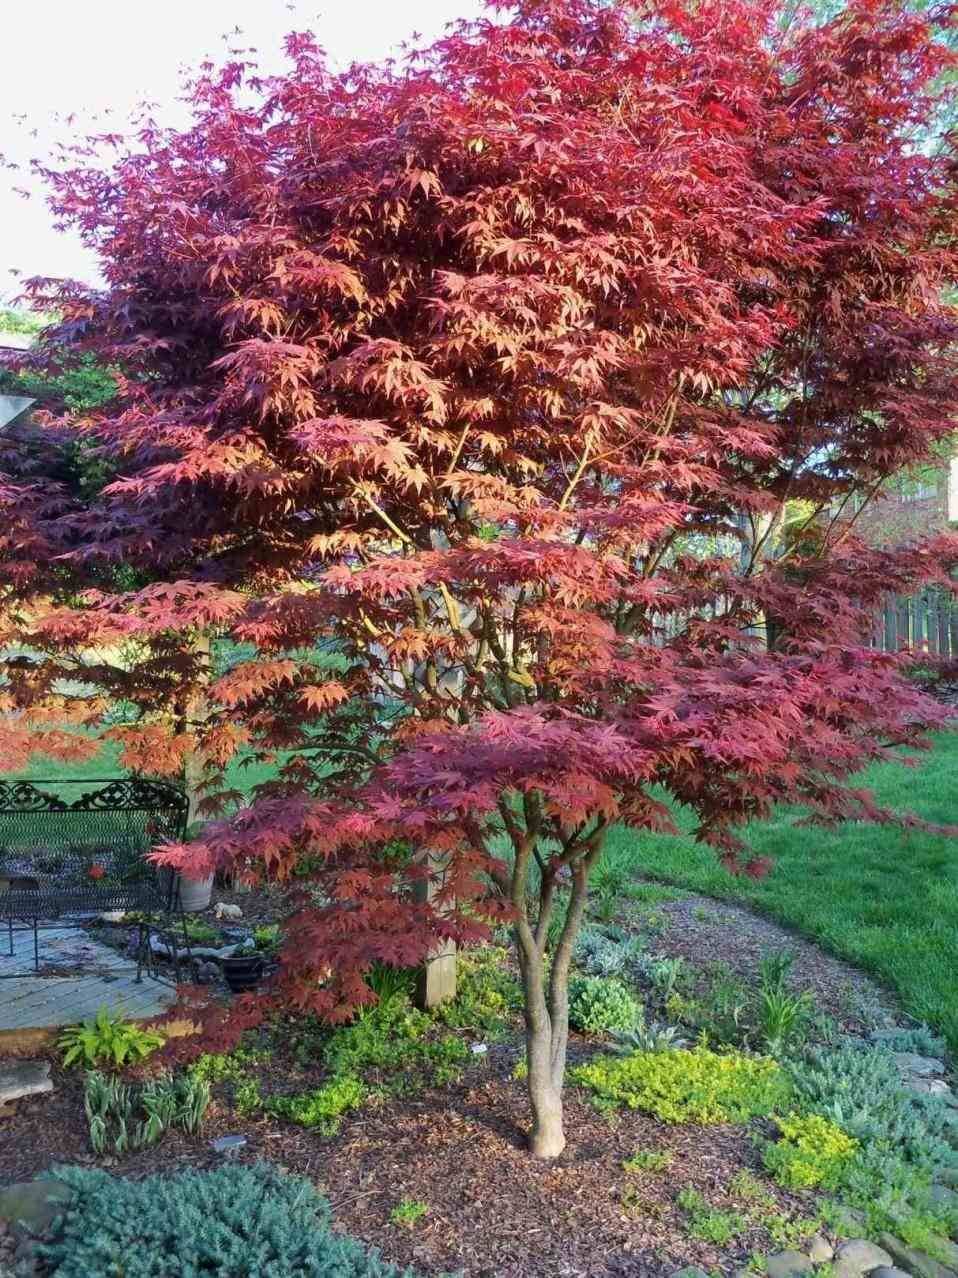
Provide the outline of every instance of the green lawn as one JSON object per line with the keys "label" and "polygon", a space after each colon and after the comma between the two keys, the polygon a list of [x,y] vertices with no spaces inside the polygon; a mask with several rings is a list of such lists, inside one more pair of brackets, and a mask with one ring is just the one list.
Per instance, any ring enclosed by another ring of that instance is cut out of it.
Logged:
{"label": "green lawn", "polygon": [[[857,823],[830,830],[797,827],[794,815],[783,812],[779,818],[747,829],[749,846],[775,860],[771,874],[760,882],[734,877],[720,867],[714,854],[688,837],[641,835],[622,829],[613,832],[604,872],[625,871],[751,905],[821,943],[828,950],[870,971],[897,994],[906,1011],[942,1030],[958,1052],[958,839]],[[862,779],[884,805],[903,811],[910,810],[936,823],[958,823],[958,733],[937,736],[934,750],[915,771],[890,764],[873,767]],[[686,831],[694,824],[688,818],[680,822]]]}
{"label": "green lawn", "polygon": [[[98,754],[91,759],[81,763],[63,763],[36,756],[29,766],[20,773],[4,775],[1,779],[8,780],[56,781],[78,779],[94,781],[128,775],[126,770],[117,762],[119,748],[115,742],[105,742]],[[276,766],[257,763],[244,764],[239,758],[226,768],[226,782],[229,787],[248,794],[253,787],[275,775]]]}

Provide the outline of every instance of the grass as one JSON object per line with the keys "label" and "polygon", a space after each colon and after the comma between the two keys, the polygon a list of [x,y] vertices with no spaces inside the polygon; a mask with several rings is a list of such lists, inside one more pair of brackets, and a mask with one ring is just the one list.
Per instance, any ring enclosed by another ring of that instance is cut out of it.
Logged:
{"label": "grass", "polygon": [[[3,780],[26,780],[54,782],[72,780],[95,781],[128,775],[127,770],[118,762],[119,746],[115,741],[105,741],[97,755],[86,761],[65,763],[43,757],[34,757],[29,766],[17,774],[3,774]],[[239,758],[226,767],[226,786],[247,794],[257,785],[276,775],[276,765],[256,762],[245,763]],[[72,794],[64,787],[64,797],[76,799],[82,791],[72,788]]]}
{"label": "grass", "polygon": [[[720,866],[713,852],[695,843],[690,833],[694,823],[690,813],[678,812],[681,836],[644,835],[620,828],[609,836],[604,874],[636,874],[756,908],[819,942],[829,951],[873,973],[897,995],[908,1013],[939,1028],[958,1052],[958,991],[954,975],[958,949],[958,840],[920,831],[856,823],[829,829],[798,827],[795,814],[784,810],[772,820],[747,828],[748,846],[775,862],[771,874],[760,882],[731,875]],[[861,783],[872,789],[881,803],[900,812],[911,811],[934,823],[958,823],[958,734],[948,733],[937,736],[934,749],[914,770],[891,764],[877,765],[864,774]]]}

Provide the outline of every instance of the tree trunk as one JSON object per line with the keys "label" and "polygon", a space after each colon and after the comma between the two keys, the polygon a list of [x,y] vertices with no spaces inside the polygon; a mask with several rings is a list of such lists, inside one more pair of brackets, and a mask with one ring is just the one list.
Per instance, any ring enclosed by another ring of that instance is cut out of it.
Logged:
{"label": "tree trunk", "polygon": [[557,1078],[553,1068],[553,1036],[550,1024],[537,1031],[527,1028],[528,1089],[533,1120],[530,1138],[530,1149],[534,1156],[546,1159],[556,1158],[563,1152],[566,1142],[563,1125],[562,1086],[565,1067],[565,1051],[560,1051],[561,1059]]}
{"label": "tree trunk", "polygon": [[572,877],[571,896],[546,981],[546,955],[549,927],[555,905],[558,866],[548,866],[539,858],[541,873],[537,918],[534,927],[528,913],[527,878],[534,837],[515,838],[516,856],[511,877],[511,898],[517,912],[514,934],[523,989],[528,1073],[527,1084],[532,1116],[530,1147],[533,1156],[550,1159],[560,1156],[565,1147],[562,1095],[566,1067],[568,1036],[568,980],[574,945],[584,917],[588,892],[588,877],[604,843],[606,824],[600,821],[593,833],[578,846],[567,845],[565,859]]}

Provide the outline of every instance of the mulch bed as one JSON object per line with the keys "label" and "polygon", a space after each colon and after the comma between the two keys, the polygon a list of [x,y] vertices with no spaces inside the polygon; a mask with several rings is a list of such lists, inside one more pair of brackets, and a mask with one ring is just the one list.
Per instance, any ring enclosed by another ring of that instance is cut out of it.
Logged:
{"label": "mulch bed", "polygon": [[[716,1206],[731,1206],[726,1191],[730,1177],[740,1168],[761,1169],[753,1136],[741,1127],[668,1126],[644,1114],[627,1113],[609,1122],[570,1091],[565,1102],[569,1149],[555,1165],[531,1160],[519,1125],[528,1110],[523,1085],[508,1077],[513,1054],[502,1052],[487,1065],[476,1067],[462,1084],[358,1112],[332,1140],[267,1118],[239,1119],[222,1106],[212,1106],[201,1138],[171,1132],[157,1147],[118,1159],[95,1160],[89,1152],[79,1073],[54,1068],[55,1093],[17,1103],[14,1114],[0,1120],[0,1183],[28,1179],[57,1162],[86,1163],[134,1177],[187,1166],[214,1167],[220,1160],[208,1143],[224,1134],[244,1134],[249,1142],[237,1155],[245,1162],[263,1158],[311,1178],[332,1203],[336,1226],[378,1247],[390,1259],[431,1276],[461,1272],[468,1278],[610,1278],[614,1275],[667,1274],[688,1263],[710,1270],[742,1267],[752,1250],[768,1246],[762,1231],[751,1231],[723,1249],[689,1238],[675,1194],[692,1185]],[[626,1175],[621,1163],[638,1149],[671,1150],[676,1158],[667,1172]],[[411,1230],[389,1223],[389,1212],[402,1198],[427,1202],[429,1213]],[[630,1185],[641,1201],[631,1206],[622,1199]],[[798,1202],[778,1195],[786,1212]]]}
{"label": "mulch bed", "polygon": [[664,926],[649,943],[649,949],[667,956],[680,956],[699,966],[711,962],[724,962],[738,975],[752,978],[764,953],[786,949],[794,955],[791,985],[811,993],[818,1008],[835,1018],[847,1032],[858,1033],[869,1027],[861,1015],[866,1010],[873,1021],[885,1019],[890,1024],[900,1019],[893,996],[864,972],[821,950],[818,946],[777,923],[754,914],[744,908],[702,896],[693,895],[655,905],[654,913],[664,915]]}
{"label": "mulch bed", "polygon": [[[172,1132],[156,1147],[114,1160],[94,1160],[89,1150],[80,1073],[53,1066],[54,1094],[22,1101],[0,1116],[0,1183],[28,1179],[56,1163],[89,1163],[133,1176],[185,1166],[214,1167],[219,1161],[209,1142],[222,1135],[243,1134],[248,1143],[236,1156],[247,1162],[263,1158],[310,1177],[331,1201],[337,1226],[380,1248],[389,1259],[431,1276],[460,1272],[468,1278],[610,1278],[614,1275],[666,1275],[685,1265],[729,1272],[742,1268],[753,1250],[768,1250],[768,1235],[754,1228],[722,1249],[691,1238],[675,1196],[692,1185],[716,1208],[735,1207],[727,1194],[729,1179],[742,1168],[760,1171],[757,1137],[763,1128],[669,1126],[643,1114],[626,1112],[609,1121],[570,1088],[565,1096],[568,1150],[555,1165],[530,1159],[521,1126],[529,1112],[524,1085],[511,1077],[517,1045],[495,1043],[459,1084],[366,1107],[348,1118],[332,1140],[268,1116],[240,1117],[215,1100],[199,1138]],[[860,1028],[849,1002],[891,1005],[872,980],[775,924],[734,906],[693,896],[655,906],[660,928],[648,948],[701,963],[720,960],[742,974],[752,973],[763,952],[787,946],[795,954],[794,979],[849,1030]],[[297,1070],[281,1051],[264,1065],[263,1090],[299,1091],[310,1084],[313,1069]],[[249,923],[277,917],[277,897],[272,893],[218,893],[216,899],[236,900]],[[639,1149],[670,1149],[676,1157],[668,1172],[627,1175],[621,1163]],[[427,1203],[429,1213],[409,1230],[390,1223],[389,1212],[403,1198]],[[801,1208],[801,1200],[777,1195],[785,1214]],[[582,1053],[582,1040],[571,1045],[570,1058]]]}

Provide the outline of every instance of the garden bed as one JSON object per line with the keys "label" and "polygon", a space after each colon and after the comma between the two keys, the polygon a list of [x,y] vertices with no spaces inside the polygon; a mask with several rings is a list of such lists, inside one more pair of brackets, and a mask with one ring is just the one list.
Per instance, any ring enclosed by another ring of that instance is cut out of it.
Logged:
{"label": "garden bed", "polygon": [[[523,1084],[511,1079],[512,1055],[502,1051],[463,1082],[363,1110],[347,1120],[333,1139],[268,1118],[239,1118],[226,1107],[214,1106],[199,1138],[173,1132],[157,1147],[121,1158],[94,1159],[90,1153],[79,1074],[55,1070],[55,1094],[38,1100],[19,1102],[16,1115],[3,1119],[0,1182],[23,1181],[57,1162],[96,1164],[133,1177],[187,1166],[214,1167],[223,1160],[209,1146],[219,1136],[242,1133],[248,1142],[234,1157],[246,1163],[262,1158],[308,1176],[330,1200],[337,1227],[379,1247],[388,1258],[433,1276],[461,1270],[471,1278],[633,1274],[638,1260],[652,1273],[668,1273],[690,1262],[708,1269],[744,1266],[751,1252],[775,1245],[761,1225],[747,1230],[728,1248],[688,1238],[686,1215],[674,1202],[675,1182],[694,1187],[719,1208],[735,1208],[737,1200],[727,1192],[730,1173],[746,1167],[760,1173],[760,1161],[746,1129],[665,1125],[635,1112],[610,1123],[571,1089],[567,1104],[570,1145],[556,1165],[531,1161],[516,1119],[526,1112]],[[630,1177],[621,1166],[640,1147],[673,1152],[673,1172]],[[391,1223],[391,1211],[404,1200],[426,1203],[428,1212],[411,1228]],[[806,1216],[801,1198],[776,1192],[779,1229]]]}
{"label": "garden bed", "polygon": [[[666,1276],[689,1264],[711,1272],[759,1271],[763,1255],[806,1244],[817,1231],[834,1241],[810,1191],[782,1188],[763,1168],[762,1149],[778,1133],[768,1118],[713,1125],[665,1122],[642,1110],[598,1111],[584,1088],[571,1081],[566,1096],[567,1150],[555,1164],[534,1162],[525,1148],[526,1095],[521,1076],[521,1037],[511,990],[511,960],[491,953],[474,969],[465,963],[460,1002],[438,1017],[426,1018],[408,1009],[402,987],[393,988],[394,1024],[383,1014],[378,1030],[336,1037],[319,1027],[287,1022],[248,1036],[243,1049],[204,1068],[214,1095],[200,1133],[170,1130],[156,1146],[117,1155],[93,1156],[84,1112],[82,1072],[54,1066],[54,1094],[20,1101],[0,1116],[0,1182],[23,1181],[58,1163],[104,1166],[131,1178],[184,1167],[213,1168],[229,1157],[249,1163],[262,1159],[307,1176],[329,1198],[337,1227],[381,1249],[387,1258],[430,1276],[460,1271],[467,1277],[599,1278],[642,1271]],[[579,954],[585,972],[606,961],[603,936],[632,956],[647,950],[661,966],[641,997],[660,1014],[666,1004],[692,1018],[713,1015],[719,1030],[727,1003],[754,988],[761,956],[787,943],[794,955],[790,979],[795,992],[812,989],[817,1005],[807,1033],[858,1034],[891,1021],[892,1008],[869,979],[735,906],[642,888],[642,900],[622,901],[615,922],[591,924],[592,958]],[[608,1040],[575,1034],[569,1052],[573,1065],[601,1057]],[[362,1097],[343,1097],[342,1081],[354,1071],[362,1077]],[[263,908],[244,914],[244,925],[263,925],[278,911]],[[223,1137],[243,1137],[243,1144],[227,1155],[213,1147]]]}

